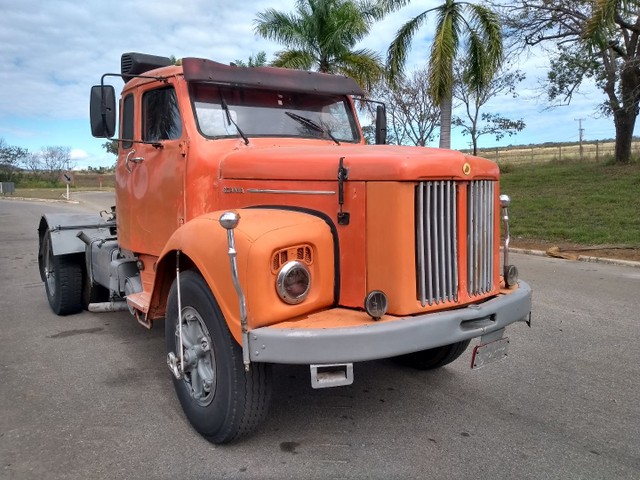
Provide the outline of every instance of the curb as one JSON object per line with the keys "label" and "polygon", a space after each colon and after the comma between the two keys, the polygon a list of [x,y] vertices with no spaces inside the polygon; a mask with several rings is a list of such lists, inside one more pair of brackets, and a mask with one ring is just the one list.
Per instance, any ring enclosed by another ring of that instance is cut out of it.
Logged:
{"label": "curb", "polygon": [[[576,261],[614,265],[631,267],[634,268],[640,268],[640,262],[627,260],[579,255]],[[0,196],[0,200],[11,200],[34,201],[46,203],[56,203],[79,204],[82,202],[73,200],[51,199],[44,199],[24,197],[10,197]],[[557,258],[547,255],[545,251],[528,249],[514,248],[510,248],[509,253],[523,254],[542,257],[553,258]]]}
{"label": "curb", "polygon": [[[579,255],[576,261],[592,263],[597,263],[613,265],[633,267],[634,268],[640,268],[640,262],[620,259],[615,259],[600,257],[596,257],[581,255]],[[511,248],[509,250],[510,253],[523,254],[551,258],[556,258],[551,256],[547,255],[545,251],[527,249]],[[573,261],[565,259],[558,258],[560,260]]]}
{"label": "curb", "polygon": [[74,204],[78,204],[81,202],[73,200],[53,199],[46,199],[26,197],[17,197],[11,196],[13,197],[0,196],[0,200],[5,200],[28,201],[32,201],[46,203],[61,203]]}

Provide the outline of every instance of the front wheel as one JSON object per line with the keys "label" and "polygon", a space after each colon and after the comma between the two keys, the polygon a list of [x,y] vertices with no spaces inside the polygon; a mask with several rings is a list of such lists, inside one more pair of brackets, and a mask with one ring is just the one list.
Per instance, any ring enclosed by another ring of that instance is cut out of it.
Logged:
{"label": "front wheel", "polygon": [[470,343],[470,339],[452,344],[412,353],[400,356],[394,358],[400,363],[407,366],[421,370],[428,370],[442,367],[452,362],[462,355]]}
{"label": "front wheel", "polygon": [[180,359],[180,341],[179,318],[182,318],[182,331],[184,366],[184,377],[179,380],[173,377],[174,387],[185,414],[194,428],[212,443],[227,443],[252,432],[266,416],[271,394],[271,369],[269,364],[251,363],[250,372],[245,372],[241,348],[232,336],[217,303],[203,277],[196,271],[187,271],[181,274],[181,289],[182,313],[178,314],[177,285],[176,280],[170,289],[165,320],[165,332],[167,353],[173,353]]}
{"label": "front wheel", "polygon": [[45,280],[45,288],[47,296],[51,309],[58,315],[66,315],[76,313],[82,310],[82,284],[83,278],[81,265],[72,257],[68,255],[62,256],[54,256],[49,232],[47,232],[44,239],[41,264],[42,273]]}

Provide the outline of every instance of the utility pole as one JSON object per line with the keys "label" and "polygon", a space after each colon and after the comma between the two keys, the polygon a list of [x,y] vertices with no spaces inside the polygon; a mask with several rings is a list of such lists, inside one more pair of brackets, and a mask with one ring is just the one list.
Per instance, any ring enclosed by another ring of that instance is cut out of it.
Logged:
{"label": "utility pole", "polygon": [[583,136],[584,130],[582,127],[582,121],[586,119],[583,118],[577,118],[579,119],[574,119],[574,120],[579,122],[579,146],[580,160],[582,163],[583,159]]}

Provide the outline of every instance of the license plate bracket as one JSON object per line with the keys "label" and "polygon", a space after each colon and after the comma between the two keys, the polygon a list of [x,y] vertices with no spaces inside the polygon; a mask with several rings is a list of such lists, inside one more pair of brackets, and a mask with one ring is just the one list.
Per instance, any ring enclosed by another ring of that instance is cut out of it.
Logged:
{"label": "license plate bracket", "polygon": [[472,355],[471,368],[476,369],[481,368],[489,364],[503,359],[507,357],[509,342],[509,337],[505,337],[484,344],[480,344],[475,347]]}

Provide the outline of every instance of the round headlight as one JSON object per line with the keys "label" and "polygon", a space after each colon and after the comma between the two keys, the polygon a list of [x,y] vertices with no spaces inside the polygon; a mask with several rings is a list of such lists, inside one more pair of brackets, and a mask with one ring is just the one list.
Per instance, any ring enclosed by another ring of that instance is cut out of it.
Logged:
{"label": "round headlight", "polygon": [[276,284],[277,293],[283,301],[289,304],[297,304],[303,301],[307,296],[309,292],[311,284],[311,275],[308,268],[304,263],[297,261],[291,261],[284,264],[278,274]]}

